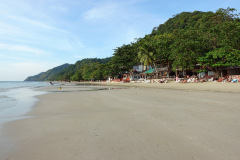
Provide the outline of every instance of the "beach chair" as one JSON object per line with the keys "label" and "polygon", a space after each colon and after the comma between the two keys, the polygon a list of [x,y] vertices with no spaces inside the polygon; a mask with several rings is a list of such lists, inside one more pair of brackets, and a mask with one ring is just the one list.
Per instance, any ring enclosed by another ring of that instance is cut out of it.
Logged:
{"label": "beach chair", "polygon": [[234,79],[230,82],[235,83],[239,82],[238,81],[237,79]]}
{"label": "beach chair", "polygon": [[213,82],[213,76],[212,78],[208,79],[209,82]]}
{"label": "beach chair", "polygon": [[175,83],[179,83],[180,82],[180,78],[179,80],[175,81]]}

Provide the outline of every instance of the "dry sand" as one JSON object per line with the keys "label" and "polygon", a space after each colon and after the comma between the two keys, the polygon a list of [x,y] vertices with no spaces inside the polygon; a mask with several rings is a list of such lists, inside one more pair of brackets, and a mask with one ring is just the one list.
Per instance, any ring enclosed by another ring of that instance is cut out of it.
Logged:
{"label": "dry sand", "polygon": [[56,87],[45,88],[45,90],[56,92],[39,96],[40,101],[33,107],[27,118],[11,122],[5,125],[2,132],[9,145],[9,153],[0,158],[2,160],[117,160],[228,160],[237,160],[240,156],[240,111],[239,98],[240,84],[219,83],[179,84],[169,83],[171,84],[122,84],[133,87],[125,89],[104,90],[94,91],[80,91],[78,87],[74,86],[62,86],[61,91]]}

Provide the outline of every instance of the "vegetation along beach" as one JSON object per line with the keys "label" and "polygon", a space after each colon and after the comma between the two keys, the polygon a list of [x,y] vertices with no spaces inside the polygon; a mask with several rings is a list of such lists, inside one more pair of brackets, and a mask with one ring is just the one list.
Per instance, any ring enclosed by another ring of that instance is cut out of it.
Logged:
{"label": "vegetation along beach", "polygon": [[183,12],[176,15],[157,27],[153,28],[152,33],[137,39],[133,42],[122,46],[115,49],[112,57],[102,59],[94,58],[83,59],[78,61],[74,64],[65,64],[34,76],[30,76],[25,80],[29,81],[41,81],[45,80],[70,81],[107,80],[124,81],[137,81],[145,79],[168,79],[172,80],[177,77],[186,79],[193,78],[203,81],[213,80],[230,81],[234,80],[239,81],[240,77],[240,48],[239,44],[240,40],[240,23],[239,16],[233,8],[219,9],[215,12],[203,12],[199,11],[189,12]]}
{"label": "vegetation along beach", "polygon": [[[220,8],[215,11],[204,11],[182,12],[174,16],[158,26],[153,28],[151,33],[114,49],[113,55],[106,58],[83,58],[74,64],[66,63],[33,76],[29,75],[24,81],[24,85],[10,88],[0,88],[0,98],[4,101],[11,101],[11,106],[4,107],[4,112],[0,112],[0,160],[7,160],[140,160],[237,160],[240,156],[240,109],[239,105],[240,85],[240,19],[236,9],[228,7],[229,8]],[[92,10],[91,15],[86,18],[101,17],[101,14],[93,16],[96,10]],[[22,95],[28,103],[22,103],[23,98],[15,95]],[[30,83],[38,86],[29,89]],[[26,112],[18,112],[27,108]],[[59,32],[64,33],[61,29]]]}

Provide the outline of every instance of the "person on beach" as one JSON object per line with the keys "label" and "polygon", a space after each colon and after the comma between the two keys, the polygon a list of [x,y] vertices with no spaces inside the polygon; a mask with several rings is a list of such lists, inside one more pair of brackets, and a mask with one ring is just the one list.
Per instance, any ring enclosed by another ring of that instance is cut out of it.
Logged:
{"label": "person on beach", "polygon": [[53,87],[53,82],[51,81],[50,82],[50,83]]}

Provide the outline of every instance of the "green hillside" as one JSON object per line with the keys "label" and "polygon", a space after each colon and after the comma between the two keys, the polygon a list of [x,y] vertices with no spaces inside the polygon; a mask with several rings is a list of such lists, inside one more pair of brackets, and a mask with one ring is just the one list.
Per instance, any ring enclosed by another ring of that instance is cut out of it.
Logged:
{"label": "green hillside", "polygon": [[52,76],[42,76],[47,74],[46,73],[42,73],[34,77],[39,80],[89,80],[93,79],[98,80],[106,79],[108,76],[112,76],[116,77],[122,73],[131,72],[134,65],[143,64],[147,66],[155,67],[160,64],[167,65],[168,69],[174,71],[176,75],[181,71],[186,70],[194,72],[200,72],[210,70],[219,73],[227,67],[240,66],[240,19],[236,9],[232,8],[223,9],[221,8],[214,12],[203,12],[199,11],[189,12],[183,12],[172,17],[163,24],[161,24],[157,27],[154,27],[151,33],[146,35],[142,38],[136,38],[135,41],[129,44],[125,44],[115,49],[112,57],[103,59],[85,59],[78,61],[74,64],[70,65]]}
{"label": "green hillside", "polygon": [[73,78],[70,77],[72,77],[76,74],[79,69],[85,65],[93,63],[97,63],[104,64],[108,62],[111,58],[97,59],[99,58],[88,58],[86,59],[80,60],[78,61],[74,64],[64,64],[60,66],[56,67],[45,72],[43,72],[34,76],[30,76],[24,80],[27,81],[46,81],[63,80],[77,80]]}
{"label": "green hillside", "polygon": [[24,81],[41,81],[54,80],[56,76],[57,75],[63,70],[68,67],[69,67],[69,64],[66,63],[66,64],[61,65],[57,67],[55,67],[45,72],[40,73],[34,76],[30,76],[25,79]]}
{"label": "green hillside", "polygon": [[83,68],[83,67],[88,65],[90,64],[94,64],[98,63],[100,64],[104,64],[108,63],[111,59],[112,58],[105,58],[101,59],[97,58],[86,58],[88,59],[83,59],[78,61],[74,64],[70,65],[66,68],[57,74],[56,77],[57,80],[73,80],[77,81],[81,79],[82,78],[78,76],[78,73],[79,69]]}

